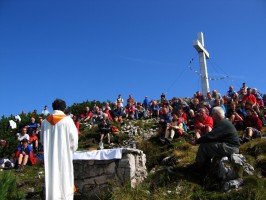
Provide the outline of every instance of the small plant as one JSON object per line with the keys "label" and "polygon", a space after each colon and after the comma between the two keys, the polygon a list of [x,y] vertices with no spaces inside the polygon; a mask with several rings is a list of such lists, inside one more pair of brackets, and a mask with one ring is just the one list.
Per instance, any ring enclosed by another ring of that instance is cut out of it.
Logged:
{"label": "small plant", "polygon": [[2,171],[4,172],[0,172],[0,199],[3,200],[7,200],[12,199],[17,200],[15,199],[20,199],[24,196],[26,196],[23,193],[17,190],[16,178],[12,171]]}

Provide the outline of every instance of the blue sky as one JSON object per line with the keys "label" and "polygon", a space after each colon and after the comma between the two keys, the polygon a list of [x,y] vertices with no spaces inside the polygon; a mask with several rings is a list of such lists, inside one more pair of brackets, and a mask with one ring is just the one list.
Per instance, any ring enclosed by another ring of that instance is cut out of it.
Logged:
{"label": "blue sky", "polygon": [[41,112],[45,104],[52,110],[51,103],[56,98],[62,98],[70,105],[88,100],[114,101],[120,93],[126,101],[130,93],[136,101],[142,101],[147,94],[150,99],[159,99],[161,93],[165,92],[167,98],[192,96],[196,91],[201,90],[200,77],[195,71],[199,70],[199,63],[197,53],[192,44],[200,31],[204,33],[205,46],[210,54],[210,58],[207,62],[209,77],[218,79],[225,76],[230,77],[220,80],[210,81],[210,90],[216,89],[224,95],[231,84],[238,90],[244,81],[251,87],[257,87],[261,93],[266,93],[265,87],[266,47],[266,0],[225,0],[221,1],[205,0],[200,1],[196,0],[136,0],[132,1],[126,0],[48,0],[44,1],[28,0],[0,0],[0,89],[1,93],[0,116],[16,115],[24,111],[29,112],[35,109]]}

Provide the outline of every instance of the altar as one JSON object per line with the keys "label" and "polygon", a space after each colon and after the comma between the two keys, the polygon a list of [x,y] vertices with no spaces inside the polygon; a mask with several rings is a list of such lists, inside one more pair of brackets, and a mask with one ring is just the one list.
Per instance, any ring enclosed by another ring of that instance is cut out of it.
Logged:
{"label": "altar", "polygon": [[116,149],[90,150],[91,151],[79,151],[75,152],[73,157],[74,171],[75,184],[78,193],[82,195],[84,199],[93,199],[97,197],[101,197],[103,195],[103,191],[111,191],[103,188],[112,187],[112,184],[117,185],[123,185],[130,182],[131,187],[134,187],[141,182],[147,177],[146,160],[146,156],[141,150],[128,148],[118,148]]}
{"label": "altar", "polygon": [[115,149],[107,149],[99,150],[81,151],[76,151],[73,156],[73,160],[104,160],[121,159],[122,157],[122,148],[117,148]]}

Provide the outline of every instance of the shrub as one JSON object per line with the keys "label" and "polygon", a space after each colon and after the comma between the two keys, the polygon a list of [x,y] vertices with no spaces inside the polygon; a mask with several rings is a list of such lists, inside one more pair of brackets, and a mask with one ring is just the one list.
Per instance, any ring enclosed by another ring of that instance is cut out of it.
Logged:
{"label": "shrub", "polygon": [[15,175],[10,171],[2,171],[4,172],[0,172],[0,199],[3,200],[7,200],[12,199],[17,200],[15,199],[20,199],[25,195],[23,194],[17,190],[16,179]]}

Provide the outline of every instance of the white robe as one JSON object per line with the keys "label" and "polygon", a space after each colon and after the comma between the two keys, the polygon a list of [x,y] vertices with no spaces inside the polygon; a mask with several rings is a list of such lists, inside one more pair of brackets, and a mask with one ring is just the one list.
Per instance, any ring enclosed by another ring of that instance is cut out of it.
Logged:
{"label": "white robe", "polygon": [[[74,196],[74,181],[73,158],[73,153],[77,150],[78,146],[78,134],[77,129],[73,121],[70,116],[65,116],[59,121],[52,124],[46,119],[42,122],[41,127],[41,142],[44,148],[44,155],[45,177],[45,192],[46,200],[72,200]],[[56,110],[51,114],[55,116],[61,116],[65,114],[62,111]]]}

